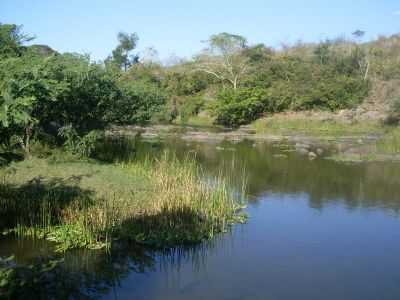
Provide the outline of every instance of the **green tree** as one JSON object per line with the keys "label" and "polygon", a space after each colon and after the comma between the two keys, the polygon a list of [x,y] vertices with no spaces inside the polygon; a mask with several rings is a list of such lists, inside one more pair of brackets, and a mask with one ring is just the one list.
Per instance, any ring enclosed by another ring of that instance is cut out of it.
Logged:
{"label": "green tree", "polygon": [[67,87],[62,83],[48,77],[48,71],[43,63],[37,63],[29,64],[35,61],[34,57],[29,57],[14,58],[2,61],[0,66],[3,72],[8,74],[0,74],[1,81],[0,84],[0,127],[3,127],[3,133],[7,133],[9,136],[2,136],[5,140],[14,139],[21,147],[28,156],[30,152],[30,141],[46,112],[53,102],[57,100],[58,94]]}
{"label": "green tree", "polygon": [[131,65],[138,62],[138,55],[132,55],[131,53],[136,47],[139,39],[137,34],[135,33],[130,34],[122,32],[119,32],[117,37],[119,42],[118,46],[112,51],[112,58],[113,62],[121,68],[126,71]]}

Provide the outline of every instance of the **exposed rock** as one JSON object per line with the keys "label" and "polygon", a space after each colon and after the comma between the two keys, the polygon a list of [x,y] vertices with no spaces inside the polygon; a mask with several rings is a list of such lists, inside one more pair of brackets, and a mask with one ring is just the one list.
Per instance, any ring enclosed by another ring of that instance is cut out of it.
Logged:
{"label": "exposed rock", "polygon": [[313,159],[317,158],[317,154],[311,151],[307,153],[309,154],[308,155],[309,159]]}
{"label": "exposed rock", "polygon": [[296,148],[301,149],[307,149],[307,150],[311,148],[312,147],[308,144],[300,143],[296,143],[295,146]]}
{"label": "exposed rock", "polygon": [[301,148],[296,148],[296,151],[300,154],[304,155],[308,155],[309,151],[307,149]]}
{"label": "exposed rock", "polygon": [[288,158],[288,156],[284,154],[276,154],[274,155],[273,156],[273,157],[278,158]]}
{"label": "exposed rock", "polygon": [[249,134],[256,134],[256,130],[249,125],[243,125],[239,127],[238,131],[241,132]]}

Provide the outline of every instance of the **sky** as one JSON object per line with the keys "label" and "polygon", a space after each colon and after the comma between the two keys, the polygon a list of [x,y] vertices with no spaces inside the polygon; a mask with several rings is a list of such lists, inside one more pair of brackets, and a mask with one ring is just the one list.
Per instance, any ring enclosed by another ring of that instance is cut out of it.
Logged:
{"label": "sky", "polygon": [[310,42],[346,35],[350,36],[357,28],[366,31],[365,39],[372,39],[381,34],[387,35],[400,32],[400,0],[296,0],[248,0],[244,1],[230,0],[143,0],[139,1],[131,0],[0,0],[0,23],[22,24],[26,33],[36,36],[34,44],[46,44],[60,52],[72,52],[89,53],[94,60],[105,59],[117,44],[116,36],[119,31],[136,32],[140,38],[137,51],[142,52],[148,47],[153,47],[157,50],[162,61],[166,61],[175,56],[190,58],[206,46],[204,42],[212,34],[226,32],[243,35],[247,38],[250,44],[263,43],[268,46],[277,47],[283,43],[294,43],[299,40]]}

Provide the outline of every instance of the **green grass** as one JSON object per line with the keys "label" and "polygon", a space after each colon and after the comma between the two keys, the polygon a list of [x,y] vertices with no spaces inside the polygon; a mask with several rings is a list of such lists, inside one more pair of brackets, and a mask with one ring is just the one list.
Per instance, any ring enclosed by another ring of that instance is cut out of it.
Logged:
{"label": "green grass", "polygon": [[258,134],[275,134],[279,135],[296,134],[303,134],[313,136],[318,136],[322,137],[326,136],[331,137],[336,137],[354,135],[361,135],[379,133],[384,133],[384,128],[378,124],[365,122],[362,123],[346,124],[333,121],[324,121],[312,119],[285,117],[274,117],[270,118],[257,119],[252,125]]}
{"label": "green grass", "polygon": [[61,250],[83,247],[90,248],[108,247],[115,239],[122,239],[157,247],[169,247],[177,245],[196,243],[202,240],[211,238],[217,233],[226,231],[233,223],[245,220],[241,214],[242,202],[229,188],[226,180],[221,177],[207,179],[198,165],[191,159],[180,161],[170,155],[164,155],[161,159],[134,161],[128,163],[102,164],[90,160],[84,161],[68,157],[60,159],[60,154],[49,158],[35,158],[12,164],[0,171],[0,224],[6,233],[43,238],[56,242]]}
{"label": "green grass", "polygon": [[[194,126],[204,127],[208,127],[215,126],[214,123],[215,119],[212,117],[208,115],[198,115],[190,117],[187,121],[186,120],[183,124],[185,125]],[[177,122],[178,124],[182,124],[182,122],[179,119]]]}

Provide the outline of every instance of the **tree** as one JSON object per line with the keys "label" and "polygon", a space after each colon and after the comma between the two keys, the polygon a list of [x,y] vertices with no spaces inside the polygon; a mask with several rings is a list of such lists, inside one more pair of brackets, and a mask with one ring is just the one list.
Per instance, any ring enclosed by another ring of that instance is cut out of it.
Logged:
{"label": "tree", "polygon": [[236,90],[244,74],[248,71],[249,63],[249,58],[242,53],[247,47],[247,40],[243,36],[226,33],[219,33],[221,34],[212,35],[208,41],[209,45],[209,48],[205,50],[202,54],[197,57],[197,66],[196,70],[209,73],[223,82],[229,82],[232,86],[234,90]]}
{"label": "tree", "polygon": [[34,38],[27,35],[22,32],[22,27],[14,24],[4,24],[0,23],[0,58],[12,57],[21,55],[23,50],[23,44],[30,41],[34,39]]}
{"label": "tree", "polygon": [[112,52],[112,59],[118,66],[122,68],[126,71],[130,65],[138,62],[138,55],[131,55],[131,51],[135,49],[137,45],[139,39],[137,34],[135,33],[130,34],[122,32],[118,32],[118,38],[119,44]]}
{"label": "tree", "polygon": [[[48,103],[56,101],[57,93],[66,87],[60,85],[59,83],[51,79],[47,78],[48,74],[42,65],[38,65],[29,70],[20,68],[13,74],[9,74],[7,79],[0,84],[1,89],[0,98],[0,129],[2,126],[3,132],[7,132],[11,135],[1,137],[8,141],[12,137],[21,147],[27,156],[30,152],[30,142],[37,126],[40,122],[40,118],[46,114],[42,108],[52,106]],[[25,66],[30,57],[26,59],[13,59],[8,64],[18,64]],[[6,62],[0,66],[8,66]],[[10,72],[12,69],[7,68]]]}
{"label": "tree", "polygon": [[364,36],[366,32],[359,29],[358,29],[351,34],[353,35],[355,39],[362,39]]}
{"label": "tree", "polygon": [[355,48],[352,52],[352,56],[357,62],[360,71],[365,82],[368,78],[369,70],[370,66],[370,62],[368,56],[368,52],[361,48],[357,43],[358,42],[359,44],[364,36],[365,36],[366,32],[359,29],[358,29],[352,33],[352,35],[356,41],[356,47]]}

